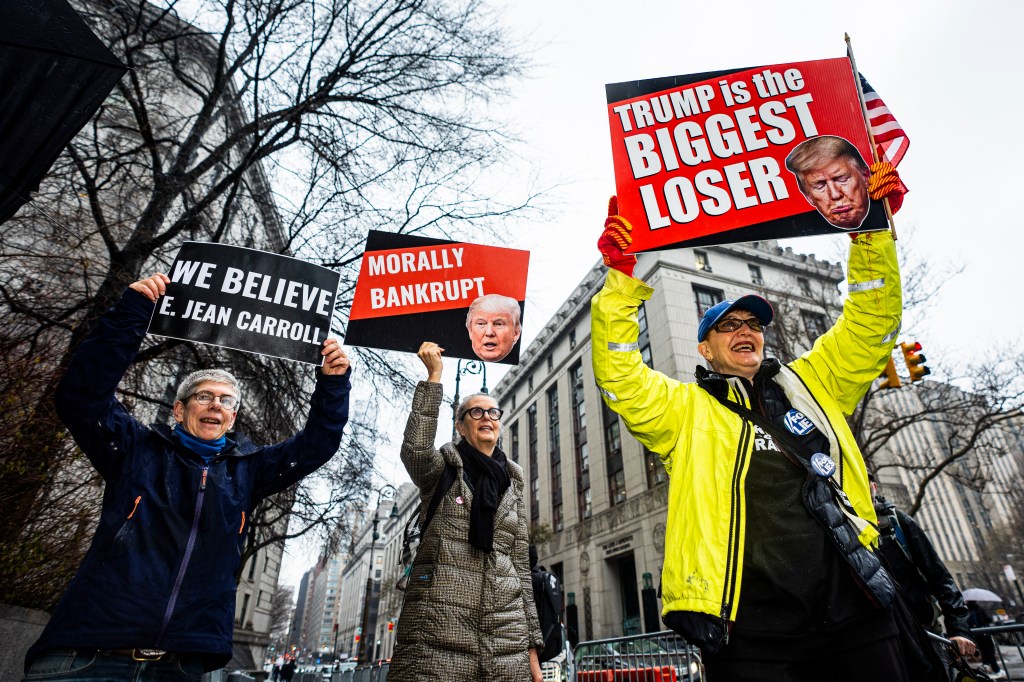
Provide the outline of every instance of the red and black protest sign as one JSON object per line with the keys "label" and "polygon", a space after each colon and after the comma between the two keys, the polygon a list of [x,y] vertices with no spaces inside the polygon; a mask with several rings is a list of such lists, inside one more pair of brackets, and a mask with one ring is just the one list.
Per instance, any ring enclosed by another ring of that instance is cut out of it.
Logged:
{"label": "red and black protest sign", "polygon": [[[866,166],[857,165],[852,187],[841,191],[838,172],[828,172],[838,180],[821,189],[809,180],[803,192],[794,172],[787,168],[786,162],[797,147],[812,138],[842,139],[868,166],[872,161],[869,139],[849,58],[830,59],[627,82],[606,85],[619,211],[634,224],[632,252],[684,245],[691,246],[888,228],[883,204],[867,199]],[[805,163],[800,173],[805,180],[813,170],[821,178],[829,174]]]}
{"label": "red and black protest sign", "polygon": [[148,331],[152,334],[188,340],[320,365],[322,345],[329,335],[340,274],[330,269],[293,258],[246,248],[213,243],[184,242],[171,268],[166,295],[159,299]]}
{"label": "red and black protest sign", "polygon": [[521,326],[524,309],[529,255],[526,251],[370,230],[357,284],[345,344],[416,353],[422,341],[434,341],[445,349],[445,356],[515,364],[519,361]]}

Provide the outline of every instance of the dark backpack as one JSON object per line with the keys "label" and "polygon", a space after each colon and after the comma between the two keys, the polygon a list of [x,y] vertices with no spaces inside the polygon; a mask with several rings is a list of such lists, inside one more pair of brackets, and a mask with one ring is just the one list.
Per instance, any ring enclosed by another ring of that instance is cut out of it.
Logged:
{"label": "dark backpack", "polygon": [[418,505],[406,525],[403,534],[403,544],[399,561],[403,569],[395,587],[404,593],[410,580],[416,554],[419,544],[438,508],[442,499],[456,479],[457,473],[456,468],[446,462],[431,499],[422,523],[420,521],[422,511],[422,504]]}
{"label": "dark backpack", "polygon": [[562,587],[558,577],[541,566],[536,566],[531,572],[534,596],[543,637],[545,644],[543,650],[538,652],[540,662],[546,662],[557,656],[563,649],[563,632],[560,618],[562,599]]}

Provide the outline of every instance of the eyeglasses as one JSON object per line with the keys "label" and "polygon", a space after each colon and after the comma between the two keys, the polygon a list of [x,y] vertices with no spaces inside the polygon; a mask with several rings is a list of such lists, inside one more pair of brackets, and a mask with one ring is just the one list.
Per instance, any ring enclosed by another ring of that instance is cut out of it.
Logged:
{"label": "eyeglasses", "polygon": [[482,419],[485,413],[491,420],[499,421],[503,414],[503,410],[495,407],[486,409],[479,407],[473,407],[466,410],[462,413],[462,417],[469,416],[476,420]]}
{"label": "eyeglasses", "polygon": [[716,323],[712,328],[721,333],[730,333],[736,331],[746,324],[751,331],[760,333],[763,332],[765,326],[756,318],[743,319],[735,318],[727,318]]}
{"label": "eyeglasses", "polygon": [[226,409],[230,410],[235,408],[239,401],[233,396],[229,395],[217,396],[211,393],[203,391],[192,394],[186,398],[186,403],[188,399],[195,399],[198,404],[205,406],[210,404],[215,400],[219,400],[221,406]]}

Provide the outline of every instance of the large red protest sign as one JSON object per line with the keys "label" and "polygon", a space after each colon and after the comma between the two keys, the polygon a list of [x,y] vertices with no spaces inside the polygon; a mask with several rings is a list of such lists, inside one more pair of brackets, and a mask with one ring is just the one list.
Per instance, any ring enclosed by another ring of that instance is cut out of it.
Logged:
{"label": "large red protest sign", "polygon": [[[346,344],[412,352],[424,341],[435,341],[443,347],[447,356],[516,364],[519,356],[519,341],[525,298],[529,253],[525,251],[461,242],[453,242],[370,230],[357,284],[345,340]],[[470,309],[478,319],[469,320]]]}
{"label": "large red protest sign", "polygon": [[[847,231],[853,228],[827,220],[801,191],[795,175],[786,168],[786,158],[797,146],[814,137],[833,136],[847,141],[871,164],[870,144],[849,58],[837,58],[606,85],[619,209],[634,224],[633,252],[674,246],[722,243]],[[886,228],[884,209],[879,202],[868,202],[863,184],[865,207],[856,228],[862,231]]]}

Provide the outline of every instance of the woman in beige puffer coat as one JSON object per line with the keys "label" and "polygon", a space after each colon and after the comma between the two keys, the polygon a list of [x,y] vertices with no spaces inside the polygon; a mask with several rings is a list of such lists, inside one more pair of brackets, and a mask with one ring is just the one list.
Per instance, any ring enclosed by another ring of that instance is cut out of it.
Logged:
{"label": "woman in beige puffer coat", "polygon": [[440,347],[427,341],[418,352],[428,371],[428,380],[417,385],[400,455],[414,483],[420,488],[421,508],[426,510],[446,462],[458,472],[420,543],[398,623],[397,639],[388,674],[389,682],[405,682],[415,680],[541,682],[537,652],[544,644],[533,598],[528,555],[528,538],[523,469],[507,459],[497,446],[500,430],[500,412],[492,397],[480,394],[468,397],[458,409],[456,427],[461,439],[458,444],[447,443],[438,450],[434,446],[439,408],[442,398]]}

